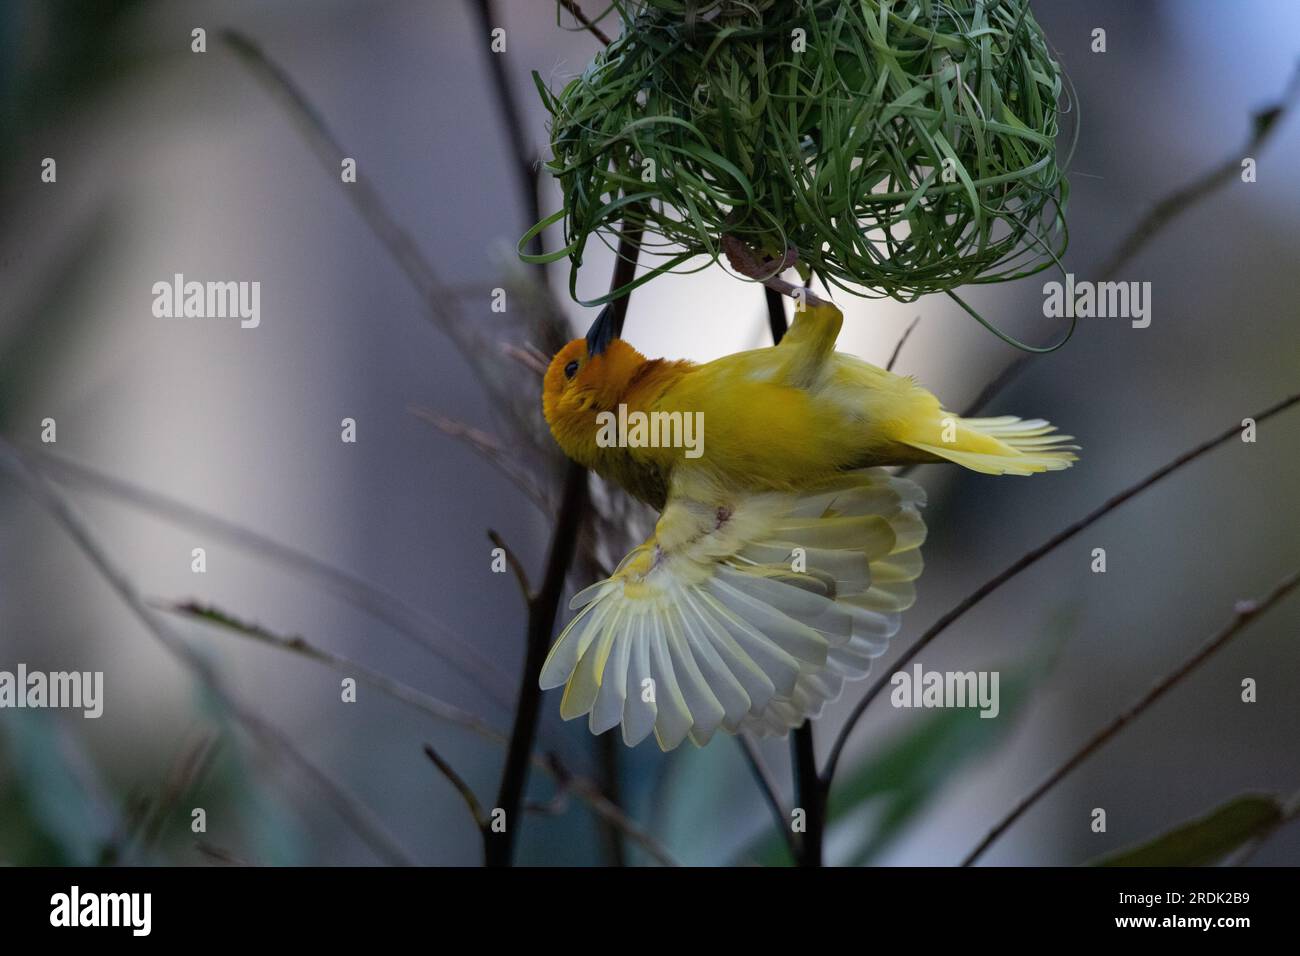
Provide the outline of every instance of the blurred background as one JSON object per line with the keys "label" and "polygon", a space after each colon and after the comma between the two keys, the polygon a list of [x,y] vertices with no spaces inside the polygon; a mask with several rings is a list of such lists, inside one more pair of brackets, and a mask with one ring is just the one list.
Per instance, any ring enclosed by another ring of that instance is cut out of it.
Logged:
{"label": "blurred background", "polygon": [[[363,826],[284,750],[257,746],[185,663],[159,642],[20,481],[0,478],[0,669],[104,671],[104,714],[0,709],[0,863],[346,864],[392,862],[376,832],[420,864],[478,864],[482,845],[460,796],[421,751],[431,743],[490,808],[501,774],[504,746],[380,692],[360,672],[383,674],[508,732],[524,648],[525,609],[513,576],[491,572],[492,528],[540,581],[557,496],[556,460],[519,438],[485,364],[529,403],[537,379],[499,345],[548,347],[539,325],[552,310],[513,251],[531,215],[492,78],[488,36],[472,2],[94,2],[5,0],[0,20],[0,431],[70,502],[113,563],[151,605],[193,601],[356,662],[339,670],[187,614],[154,612],[245,709],[268,722],[366,818]],[[1265,422],[1254,445],[1232,441],[1108,516],[989,598],[919,656],[927,670],[1002,669],[1005,717],[973,741],[917,753],[929,714],[875,704],[850,740],[841,774],[900,753],[913,778],[884,778],[830,828],[827,856],[836,863],[956,863],[1023,793],[1231,618],[1235,601],[1264,593],[1300,563],[1300,412]],[[998,569],[1175,455],[1295,391],[1300,374],[1296,263],[1300,255],[1300,117],[1286,115],[1259,155],[1257,183],[1229,182],[1156,236],[1117,278],[1152,283],[1152,325],[1084,318],[1068,347],[1033,362],[986,412],[1048,417],[1081,440],[1075,469],[1022,483],[927,465],[913,475],[929,490],[927,568],[890,656]],[[1076,87],[1067,269],[1091,277],[1152,204],[1215,166],[1242,158],[1254,114],[1283,96],[1300,56],[1300,8],[1286,0],[1034,1],[1033,9]],[[1300,599],[1272,611],[1053,790],[984,857],[998,864],[1074,864],[1143,840],[1245,792],[1300,791]],[[681,863],[765,861],[774,825],[735,740],[720,734],[706,749],[625,748],[560,721],[557,692],[544,696],[538,750],[607,791]],[[847,314],[840,348],[882,365],[912,318],[922,317],[896,365],[960,409],[1016,355],[941,295],[908,305],[838,296]],[[718,269],[660,278],[633,294],[625,335],[648,354],[706,360],[769,340],[762,294]],[[499,0],[508,49],[498,57],[522,111],[515,131],[540,156],[548,136],[530,70],[554,87],[582,70],[599,46],[548,3]],[[219,35],[228,28],[249,38],[294,81],[442,283],[431,295],[416,288],[283,104]],[[534,864],[646,863],[648,855],[572,798],[521,822],[519,861]],[[179,272],[192,279],[261,281],[261,325],[154,317],[152,285]],[[1043,343],[1060,330],[1041,314],[1043,277],[968,290],[971,303],[1018,338]],[[541,478],[541,507],[480,453],[490,440]],[[1257,865],[1300,863],[1300,826],[1276,833],[1250,860]],[[592,248],[579,287],[585,296],[605,290],[614,257]],[[815,727],[822,752],[863,688],[853,684]],[[1051,664],[1013,708],[1004,681],[1042,658]],[[789,798],[789,744],[766,741],[762,757]],[[575,335],[591,314],[567,299],[564,263],[549,277]],[[457,346],[436,319],[441,308],[474,332]],[[529,798],[549,803],[554,783],[534,771]],[[478,448],[454,434],[458,423],[483,431]],[[543,182],[541,212],[558,209],[558,191]],[[1258,681],[1258,703],[1241,703],[1242,679]],[[1090,831],[1092,808],[1107,809],[1107,833]],[[359,679],[356,703],[342,701],[341,679]],[[1089,571],[1096,547],[1107,549],[1107,573]],[[43,158],[57,159],[57,182],[41,182]],[[356,443],[340,441],[341,419],[356,420]],[[1107,52],[1091,52],[1093,28],[1107,30]],[[194,807],[206,809],[206,833],[190,831]],[[45,418],[57,421],[57,442],[40,441]],[[208,50],[191,52],[191,30],[202,27]],[[491,310],[497,287],[508,289],[506,313]]]}

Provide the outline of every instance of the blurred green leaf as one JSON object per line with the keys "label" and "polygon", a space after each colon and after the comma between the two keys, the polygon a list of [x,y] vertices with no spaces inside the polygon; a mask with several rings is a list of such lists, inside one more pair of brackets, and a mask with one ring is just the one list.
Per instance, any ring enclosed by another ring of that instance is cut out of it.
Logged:
{"label": "blurred green leaf", "polygon": [[993,751],[1009,736],[1045,669],[1037,664],[1011,670],[1001,669],[999,681],[999,710],[997,718],[981,718],[979,708],[947,708],[923,713],[876,754],[857,766],[832,793],[828,818],[831,823],[848,816],[843,828],[863,829],[861,817],[869,812],[875,825],[859,835],[856,848],[847,857],[854,866],[869,862],[898,837],[909,823],[939,795],[944,785],[977,758]]}
{"label": "blurred green leaf", "polygon": [[1090,866],[1135,867],[1208,866],[1217,863],[1250,840],[1265,834],[1281,823],[1285,817],[1284,805],[1277,797],[1267,795],[1248,794],[1225,803],[1206,816],[1181,825],[1150,841],[1091,861]]}
{"label": "blurred green leaf", "polygon": [[95,865],[103,861],[113,845],[117,816],[102,792],[91,765],[74,741],[48,713],[17,709],[7,712],[3,724],[7,767],[3,770],[4,784],[0,804],[4,809],[0,831],[0,853],[7,862],[20,865]]}

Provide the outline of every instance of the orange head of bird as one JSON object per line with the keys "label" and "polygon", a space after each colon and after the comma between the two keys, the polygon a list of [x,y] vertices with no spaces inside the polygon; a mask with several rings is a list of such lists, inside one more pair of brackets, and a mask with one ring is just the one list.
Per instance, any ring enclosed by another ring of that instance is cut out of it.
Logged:
{"label": "orange head of bird", "polygon": [[597,415],[604,410],[615,412],[636,372],[646,361],[645,357],[622,339],[615,338],[607,342],[602,350],[593,355],[587,337],[568,342],[553,358],[545,374],[543,388],[543,412],[552,434],[568,456],[586,466],[593,467],[600,451],[596,439],[598,428]]}

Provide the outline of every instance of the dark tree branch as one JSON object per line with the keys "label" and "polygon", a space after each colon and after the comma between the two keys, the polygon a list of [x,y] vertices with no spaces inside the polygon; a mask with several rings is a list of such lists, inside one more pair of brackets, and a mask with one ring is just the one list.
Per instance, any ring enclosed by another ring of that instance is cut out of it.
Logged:
{"label": "dark tree branch", "polygon": [[905,344],[919,323],[921,316],[919,315],[915,317],[902,334],[895,347],[885,367],[886,371],[891,371],[895,365]]}
{"label": "dark tree branch", "polygon": [[611,38],[601,30],[599,26],[586,15],[575,0],[560,0],[561,5],[573,15],[576,21],[580,24],[603,44],[607,46],[612,42]]}
{"label": "dark tree branch", "polygon": [[485,832],[485,861],[487,866],[507,866],[511,864],[520,817],[520,809],[535,737],[541,698],[539,678],[549,646],[567,574],[575,553],[578,532],[588,505],[586,469],[570,461],[566,468],[562,497],[541,589],[529,603],[525,659],[512,731],[496,807],[506,811],[506,826],[504,832]]}
{"label": "dark tree branch", "polygon": [[769,326],[774,344],[779,344],[783,338],[788,328],[788,323],[784,307],[784,297],[780,292],[771,288],[764,287],[764,293]]}
{"label": "dark tree branch", "polygon": [[[472,4],[482,31],[480,41],[488,52],[487,59],[497,102],[502,114],[503,125],[511,143],[516,184],[527,211],[530,226],[542,219],[535,170],[537,162],[534,152],[526,137],[522,111],[512,88],[505,64],[505,56],[493,53],[487,43],[487,37],[494,28],[503,26],[495,0],[475,0]],[[542,240],[540,232],[530,241],[529,254],[542,254]],[[548,279],[545,266],[539,266],[537,271],[544,286]]]}
{"label": "dark tree branch", "polygon": [[803,809],[805,816],[805,831],[800,840],[799,865],[803,867],[821,867],[826,806],[828,789],[818,776],[816,761],[812,720],[806,720],[792,735],[792,758],[795,771],[796,799],[798,807]]}
{"label": "dark tree branch", "polygon": [[531,603],[533,595],[526,570],[512,550],[495,530],[489,529],[487,535],[490,541],[504,552],[508,566],[516,578],[526,603]]}
{"label": "dark tree branch", "polygon": [[[640,251],[640,241],[643,234],[643,226],[639,221],[630,218],[624,220],[620,233],[613,273],[609,289],[614,290],[625,286],[634,279]],[[622,336],[627,312],[630,302],[630,292],[610,302],[611,314],[610,321],[615,336]]]}
{"label": "dark tree branch", "polygon": [[1067,775],[1231,640],[1251,622],[1275,605],[1300,584],[1300,572],[1293,572],[1260,601],[1243,601],[1238,604],[1234,619],[1190,657],[1162,679],[1144,696],[1119,715],[1093,737],[1019,802],[1007,816],[993,828],[962,862],[961,866],[970,866],[1031,807]]}
{"label": "dark tree branch", "polygon": [[489,822],[473,790],[445,759],[440,756],[431,744],[425,744],[423,748],[426,755],[435,766],[452,785],[464,801],[477,828],[482,834],[487,831]]}

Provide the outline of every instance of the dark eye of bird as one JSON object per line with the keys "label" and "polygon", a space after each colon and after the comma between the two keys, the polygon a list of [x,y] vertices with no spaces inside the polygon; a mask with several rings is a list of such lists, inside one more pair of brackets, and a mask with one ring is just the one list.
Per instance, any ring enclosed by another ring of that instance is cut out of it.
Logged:
{"label": "dark eye of bird", "polygon": [[579,362],[575,360],[567,364],[564,369],[564,373],[567,379],[572,379],[578,370],[579,366]]}

